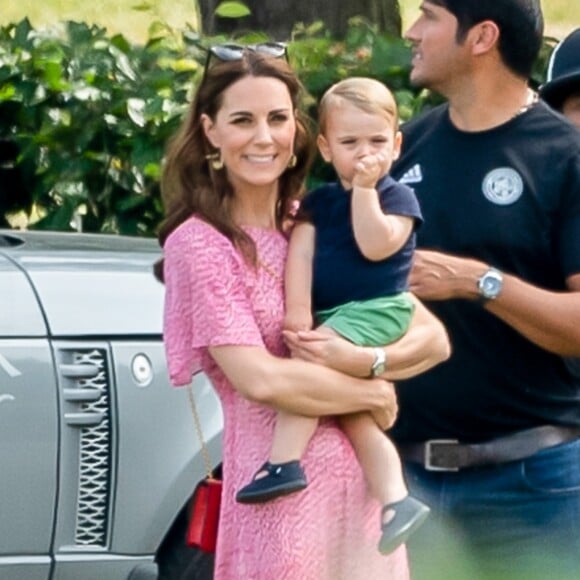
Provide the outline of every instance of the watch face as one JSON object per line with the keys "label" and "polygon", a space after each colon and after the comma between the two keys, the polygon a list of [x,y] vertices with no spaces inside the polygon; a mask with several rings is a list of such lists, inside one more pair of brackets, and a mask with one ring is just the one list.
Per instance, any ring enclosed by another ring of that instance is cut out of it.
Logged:
{"label": "watch face", "polygon": [[491,299],[497,297],[501,291],[503,283],[502,275],[498,273],[500,272],[491,271],[485,274],[480,280],[479,288],[481,293],[483,297]]}
{"label": "watch face", "polygon": [[499,289],[500,285],[498,280],[494,278],[489,277],[483,280],[483,291],[487,294],[495,295]]}
{"label": "watch face", "polygon": [[378,376],[383,374],[385,370],[385,364],[381,362],[375,366],[374,365],[373,372],[374,376]]}

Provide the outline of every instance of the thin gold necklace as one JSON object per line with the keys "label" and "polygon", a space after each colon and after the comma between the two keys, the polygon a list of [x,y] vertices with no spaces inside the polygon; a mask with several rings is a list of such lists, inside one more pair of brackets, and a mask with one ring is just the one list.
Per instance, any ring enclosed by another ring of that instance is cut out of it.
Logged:
{"label": "thin gold necklace", "polygon": [[272,267],[265,263],[260,259],[258,257],[258,263],[259,267],[263,269],[268,275],[278,283],[281,283],[283,280],[282,276],[275,271]]}

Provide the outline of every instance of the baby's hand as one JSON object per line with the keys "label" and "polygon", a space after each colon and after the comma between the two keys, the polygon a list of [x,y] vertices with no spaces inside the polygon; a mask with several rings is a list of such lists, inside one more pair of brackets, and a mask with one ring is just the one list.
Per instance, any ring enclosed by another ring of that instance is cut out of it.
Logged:
{"label": "baby's hand", "polygon": [[313,318],[311,313],[308,309],[302,308],[294,308],[292,309],[288,309],[285,316],[283,326],[284,330],[289,330],[293,332],[305,331],[306,330],[311,330],[313,325]]}
{"label": "baby's hand", "polygon": [[384,173],[386,165],[385,166],[386,159],[382,153],[378,153],[365,156],[359,160],[355,167],[355,172],[352,183],[353,187],[359,187],[367,189],[371,189],[375,188],[377,182]]}

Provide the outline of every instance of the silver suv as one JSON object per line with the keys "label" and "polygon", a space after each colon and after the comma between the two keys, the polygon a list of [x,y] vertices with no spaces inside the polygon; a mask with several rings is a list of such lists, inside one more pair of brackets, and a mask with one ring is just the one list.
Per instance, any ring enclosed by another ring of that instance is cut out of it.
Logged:
{"label": "silver suv", "polygon": [[[188,578],[211,578],[212,558],[184,546],[188,501],[197,482],[205,473],[186,392],[169,386],[161,334],[163,286],[153,278],[152,265],[161,255],[156,241],[116,236],[28,232],[0,230],[0,580],[134,580],[179,578],[187,569]],[[207,378],[198,376],[194,388],[206,438],[216,465],[220,460],[222,417],[219,403]]]}

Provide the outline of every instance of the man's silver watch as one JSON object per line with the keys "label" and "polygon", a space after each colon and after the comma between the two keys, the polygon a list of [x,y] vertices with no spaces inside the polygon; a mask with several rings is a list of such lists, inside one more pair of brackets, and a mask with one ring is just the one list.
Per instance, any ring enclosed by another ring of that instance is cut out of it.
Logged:
{"label": "man's silver watch", "polygon": [[380,376],[384,373],[386,365],[386,354],[383,348],[377,347],[373,348],[375,359],[371,367],[370,377],[375,378]]}
{"label": "man's silver watch", "polygon": [[484,303],[490,300],[496,299],[501,293],[503,286],[503,276],[500,271],[492,267],[490,267],[478,280],[477,286],[479,294],[479,298],[480,302]]}

